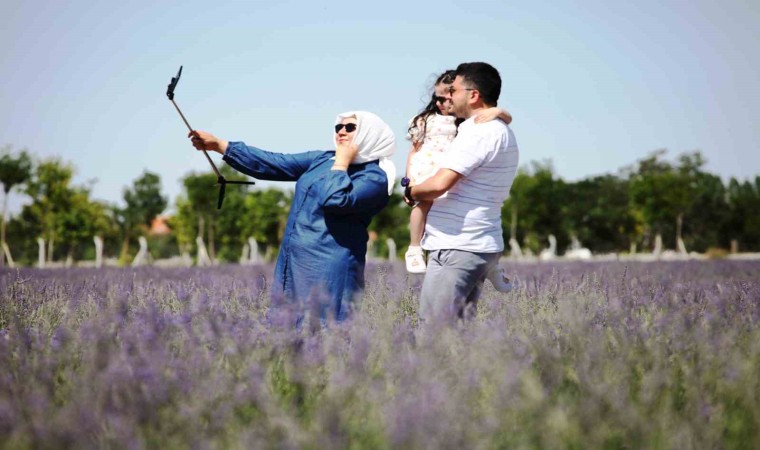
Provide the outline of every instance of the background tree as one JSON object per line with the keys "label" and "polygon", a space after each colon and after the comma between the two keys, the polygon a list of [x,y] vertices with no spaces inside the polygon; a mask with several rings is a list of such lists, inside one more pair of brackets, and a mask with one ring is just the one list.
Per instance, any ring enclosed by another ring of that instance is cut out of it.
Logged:
{"label": "background tree", "polygon": [[51,158],[39,163],[34,170],[33,175],[27,183],[26,193],[32,198],[32,203],[21,210],[27,220],[31,231],[32,229],[47,242],[47,261],[53,261],[55,245],[60,228],[57,222],[62,214],[71,207],[72,193],[69,185],[73,176],[73,167],[55,158]]}
{"label": "background tree", "polygon": [[179,195],[175,201],[176,213],[168,219],[168,224],[176,238],[180,254],[191,253],[195,245],[195,239],[198,234],[198,219],[192,204],[187,196],[186,191]]}
{"label": "background tree", "polygon": [[693,172],[689,192],[691,197],[688,203],[688,208],[683,217],[683,237],[687,249],[691,251],[704,252],[713,247],[722,247],[726,249],[730,247],[730,238],[724,237],[722,233],[730,217],[731,211],[728,201],[726,188],[719,176],[700,170]]}
{"label": "background tree", "polygon": [[[245,228],[248,221],[254,219],[248,210],[247,201],[252,194],[252,186],[240,185],[227,185],[223,207],[217,210],[217,203],[218,187],[212,185],[210,189],[214,195],[212,203],[213,207],[209,214],[210,220],[208,224],[211,234],[207,233],[210,255],[222,261],[235,262],[239,260],[243,246],[248,244]],[[244,180],[244,176],[225,164],[219,170],[227,180]],[[277,217],[276,211],[268,211],[263,214],[272,214]]]}
{"label": "background tree", "polygon": [[534,183],[534,177],[526,170],[520,169],[517,173],[510,189],[509,197],[502,207],[502,229],[505,242],[509,239],[514,239],[520,243],[525,237],[525,229],[518,230],[518,224],[522,212],[528,210],[526,193],[530,191]]}
{"label": "background tree", "polygon": [[121,261],[126,261],[129,250],[130,237],[147,234],[150,228],[153,219],[166,209],[168,202],[167,197],[161,195],[161,183],[159,175],[146,170],[133,182],[133,186],[124,190],[123,197],[125,204],[125,208],[117,208],[113,210],[113,215],[119,225],[123,236],[121,256]]}
{"label": "background tree", "polygon": [[281,243],[283,238],[288,215],[292,203],[293,191],[285,191],[275,188],[250,191],[245,198],[244,215],[237,215],[242,233],[241,237],[245,240],[249,237],[253,237],[262,248],[261,250],[270,254],[275,254]]}
{"label": "background tree", "polygon": [[568,199],[562,213],[566,216],[570,233],[575,235],[584,246],[597,252],[613,252],[630,248],[630,244],[635,241],[641,230],[636,217],[629,207],[629,180],[612,175],[606,175],[586,179],[566,185],[567,192],[564,196]]}
{"label": "background tree", "polygon": [[[188,175],[183,179],[188,205],[191,210],[190,212],[197,222],[197,235],[204,237],[211,260],[215,260],[214,233],[214,225],[213,221],[215,213],[218,193],[218,188],[215,186],[217,178],[213,171],[199,174],[193,173]],[[193,243],[196,237],[193,236]]]}
{"label": "background tree", "polygon": [[[10,193],[13,188],[27,182],[31,176],[32,162],[31,158],[27,152],[23,150],[17,155],[12,155],[10,146],[6,146],[0,152],[0,182],[3,186],[3,194],[4,192],[2,211],[2,217],[0,217],[0,245],[4,246],[6,242],[6,227],[8,199]],[[4,266],[5,262],[5,253],[0,247],[0,267]]]}
{"label": "background tree", "polygon": [[[510,192],[510,198],[502,208],[502,217],[510,219],[501,221],[503,229],[509,223],[511,228],[511,218],[516,216],[516,236],[522,247],[537,252],[546,247],[548,236],[552,233],[557,239],[559,249],[568,247],[570,240],[564,211],[567,199],[567,185],[563,180],[555,175],[554,170],[550,161],[531,162],[531,167],[517,176]],[[506,236],[507,231],[503,230]]]}
{"label": "background tree", "polygon": [[[688,249],[702,252],[717,246],[729,248],[733,239],[738,240],[740,251],[760,251],[760,177],[744,181],[732,179],[726,186],[719,177],[704,170],[705,161],[699,152],[681,154],[672,162],[664,160],[665,150],[660,150],[613,175],[605,175],[567,182],[556,175],[550,162],[533,162],[518,172],[508,200],[502,210],[504,239],[514,236],[522,246],[536,252],[544,248],[549,234],[556,235],[560,252],[568,246],[573,235],[594,252],[627,251],[632,243],[651,243],[651,237],[660,232],[667,243],[676,242],[680,232]],[[28,155],[12,157],[8,146],[0,155],[0,178],[6,194],[23,183],[32,203],[23,206],[21,213],[8,219],[5,239],[13,242],[14,260],[31,265],[37,258],[37,236],[47,240],[47,260],[63,257],[73,260],[94,257],[93,235],[99,234],[106,239],[106,252],[129,254],[131,238],[148,230],[152,219],[166,208],[167,200],[160,192],[160,177],[155,173],[143,172],[124,193],[124,207],[109,206],[91,199],[89,188],[72,186],[73,167],[57,159],[49,159],[34,165]],[[272,254],[280,247],[293,192],[273,188],[252,190],[238,186],[229,186],[223,210],[216,210],[217,190],[215,174],[209,172],[189,175],[183,179],[184,193],[176,200],[176,214],[168,220],[172,233],[161,237],[161,258],[174,255],[174,239],[181,250],[192,251],[197,235],[203,235],[211,257],[236,262],[248,238],[254,237],[262,251]],[[373,219],[368,229],[377,234],[375,253],[384,257],[387,253],[387,238],[395,239],[399,255],[409,243],[409,210],[395,192],[387,207]],[[243,177],[226,165],[220,168],[228,179]],[[27,182],[17,181],[24,167],[30,167]],[[26,160],[19,170],[14,169],[14,159]]]}
{"label": "background tree", "polygon": [[[671,183],[670,194],[671,207],[676,217],[676,242],[683,239],[684,223],[684,219],[689,219],[697,203],[699,192],[711,188],[706,185],[708,179],[702,171],[705,161],[699,151],[692,153],[681,154],[678,159],[678,165]],[[714,224],[717,229],[720,225],[720,221]]]}
{"label": "background tree", "polygon": [[387,239],[392,238],[396,244],[396,258],[404,254],[410,242],[409,227],[409,215],[411,210],[403,201],[402,194],[394,191],[390,197],[388,205],[375,216],[369,226],[368,230],[377,234],[377,239],[374,250],[376,255],[383,257],[388,254],[388,250]]}
{"label": "background tree", "polygon": [[[67,261],[72,262],[85,256],[84,248],[94,248],[93,237],[97,235],[104,236],[112,226],[107,213],[107,208],[105,204],[91,200],[89,190],[81,187],[71,188],[67,201],[69,207],[64,211],[60,212],[56,219],[56,233],[61,243],[61,252],[65,254]],[[94,259],[94,250],[90,257]]]}
{"label": "background tree", "polygon": [[668,198],[668,191],[671,186],[670,180],[673,175],[673,166],[666,161],[660,159],[667,151],[659,150],[639,162],[631,175],[630,188],[631,201],[629,206],[639,212],[644,222],[644,246],[652,245],[654,236],[658,234],[665,235],[669,233],[675,234],[672,208]]}
{"label": "background tree", "polygon": [[730,179],[727,190],[728,216],[723,225],[721,235],[724,241],[724,245],[729,246],[731,240],[736,240],[740,251],[760,251],[760,176],[757,176],[753,183],[748,180],[742,182],[734,178]]}
{"label": "background tree", "polygon": [[[704,210],[697,214],[700,208],[719,207],[722,183],[702,171],[705,161],[700,152],[682,154],[678,159],[677,167],[661,158],[667,151],[661,150],[638,162],[638,169],[631,176],[631,193],[632,207],[641,211],[650,237],[656,234],[661,234],[665,242],[673,242],[675,246],[683,236],[684,222],[690,215],[695,220],[687,226],[699,230],[701,226],[697,221],[698,216],[702,215],[704,221],[717,217],[711,214],[705,217]],[[718,222],[710,225],[720,230],[720,219]],[[715,192],[709,193],[710,188]]]}
{"label": "background tree", "polygon": [[[246,239],[245,221],[250,219],[250,215],[246,213],[248,189],[244,186],[228,185],[222,210],[217,210],[218,188],[216,184],[217,178],[213,172],[191,173],[183,178],[184,192],[177,201],[177,213],[171,222],[171,226],[176,229],[178,242],[183,248],[190,249],[195,243],[196,236],[202,236],[208,248],[209,256],[214,261],[217,257],[217,244],[222,246],[222,260],[236,261]],[[245,177],[228,166],[222,166],[219,171],[229,180],[241,180]]]}

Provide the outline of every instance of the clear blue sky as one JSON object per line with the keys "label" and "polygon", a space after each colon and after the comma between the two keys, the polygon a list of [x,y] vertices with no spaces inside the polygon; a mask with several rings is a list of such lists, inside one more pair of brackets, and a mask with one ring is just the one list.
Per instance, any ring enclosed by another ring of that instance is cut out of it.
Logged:
{"label": "clear blue sky", "polygon": [[0,29],[0,143],[28,149],[40,157],[58,156],[75,165],[77,184],[93,183],[93,197],[121,204],[121,191],[146,169],[159,173],[172,202],[181,191],[180,178],[189,172],[207,170],[207,161],[188,144],[185,127],[165,96],[166,86],[181,64],[185,69],[175,98],[193,127],[273,151],[291,152],[331,148],[332,126],[336,113],[358,109],[373,111],[387,121],[396,133],[398,146],[394,161],[402,169],[408,148],[404,137],[407,121],[423,106],[433,75],[464,61],[489,61],[501,72],[503,83],[500,105],[511,111],[522,162],[551,159],[558,174],[568,181],[616,171],[658,149],[667,147],[671,160],[679,153],[701,150],[708,160],[707,169],[724,177],[750,178],[760,173],[760,57],[760,3],[756,1],[643,1],[630,2],[582,1],[525,2],[495,1],[386,1],[378,2],[242,1],[122,2],[5,0],[2,5],[3,25]]}

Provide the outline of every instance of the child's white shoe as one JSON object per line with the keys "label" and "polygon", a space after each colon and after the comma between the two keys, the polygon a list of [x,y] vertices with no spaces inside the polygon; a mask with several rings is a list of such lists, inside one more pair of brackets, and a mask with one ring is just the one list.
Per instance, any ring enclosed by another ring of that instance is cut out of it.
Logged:
{"label": "child's white shoe", "polygon": [[498,264],[493,266],[486,276],[486,277],[491,283],[496,291],[506,293],[512,291],[514,284],[505,276],[503,271]]}
{"label": "child's white shoe", "polygon": [[407,272],[416,274],[425,273],[426,271],[426,265],[422,249],[419,247],[410,247],[405,254],[405,258],[406,268]]}

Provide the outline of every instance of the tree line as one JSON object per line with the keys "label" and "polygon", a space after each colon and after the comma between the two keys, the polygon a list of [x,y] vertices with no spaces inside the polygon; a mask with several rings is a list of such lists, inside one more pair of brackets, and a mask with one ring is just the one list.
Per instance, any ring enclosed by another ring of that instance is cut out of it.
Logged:
{"label": "tree line", "polygon": [[[127,265],[138,251],[137,238],[147,236],[151,256],[157,259],[183,254],[195,255],[198,236],[202,237],[212,261],[237,262],[249,238],[254,238],[266,258],[273,259],[282,239],[293,192],[285,190],[236,187],[227,189],[223,209],[216,210],[216,176],[212,173],[189,173],[182,179],[184,190],[176,200],[173,214],[167,218],[169,234],[151,235],[151,221],[167,209],[169,199],[162,193],[160,175],[145,171],[123,190],[122,206],[91,199],[91,186],[73,185],[74,166],[57,158],[37,159],[26,150],[15,152],[8,145],[0,151],[0,182],[3,186],[3,211],[0,238],[5,251],[0,251],[0,264],[5,262],[6,250],[17,263],[31,265],[38,261],[39,239],[43,239],[47,261],[75,261],[95,259],[94,235],[104,239],[104,253]],[[760,175],[751,180],[730,179],[727,183],[705,170],[705,161],[700,152],[684,153],[668,162],[662,149],[612,174],[591,177],[568,182],[557,175],[550,162],[532,162],[520,169],[502,211],[503,237],[515,239],[524,250],[536,253],[547,246],[547,237],[554,234],[560,254],[576,240],[595,253],[650,251],[658,234],[668,248],[675,248],[679,237],[691,252],[760,251]],[[409,209],[395,191],[388,206],[375,218],[370,226],[373,253],[387,257],[387,239],[394,239],[399,256],[409,243],[408,223]],[[6,218],[8,197],[16,192],[25,193],[30,199],[14,217]],[[221,170],[227,179],[243,178],[226,165]]]}

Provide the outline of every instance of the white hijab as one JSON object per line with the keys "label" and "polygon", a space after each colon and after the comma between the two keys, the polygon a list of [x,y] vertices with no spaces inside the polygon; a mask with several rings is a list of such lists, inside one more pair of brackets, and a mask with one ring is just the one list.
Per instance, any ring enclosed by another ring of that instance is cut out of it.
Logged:
{"label": "white hijab", "polygon": [[[392,194],[396,173],[396,168],[390,158],[395,153],[395,137],[389,126],[375,114],[364,111],[355,111],[339,114],[336,119],[335,124],[340,124],[344,118],[355,117],[357,122],[357,130],[353,140],[358,147],[358,152],[351,164],[356,164],[379,160],[379,167],[386,172],[388,183],[388,195]],[[335,134],[333,134],[333,144],[337,146],[335,139]]]}

